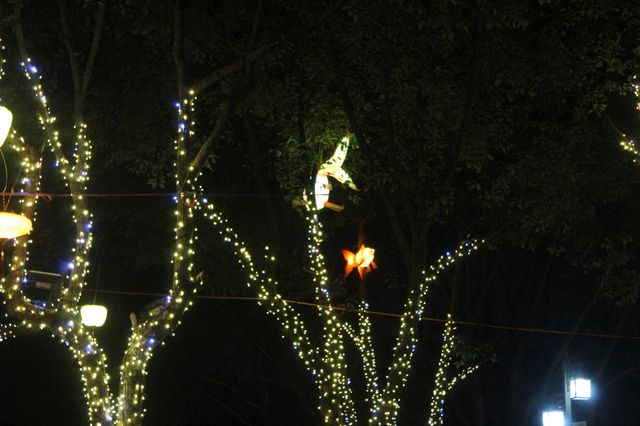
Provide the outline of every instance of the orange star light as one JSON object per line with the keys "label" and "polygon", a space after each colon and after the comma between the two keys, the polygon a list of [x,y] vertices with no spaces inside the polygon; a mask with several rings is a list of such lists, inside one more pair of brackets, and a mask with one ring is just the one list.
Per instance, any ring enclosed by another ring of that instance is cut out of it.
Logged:
{"label": "orange star light", "polygon": [[375,249],[367,247],[361,244],[357,253],[353,253],[347,250],[341,250],[346,263],[345,268],[345,277],[349,275],[356,267],[362,280],[366,274],[372,270],[378,268],[374,261],[374,257]]}

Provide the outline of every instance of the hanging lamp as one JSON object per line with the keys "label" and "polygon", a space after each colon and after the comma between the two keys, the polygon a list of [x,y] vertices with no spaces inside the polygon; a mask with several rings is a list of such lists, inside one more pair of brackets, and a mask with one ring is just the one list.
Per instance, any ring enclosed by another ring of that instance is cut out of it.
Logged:
{"label": "hanging lamp", "polygon": [[105,306],[93,304],[83,305],[80,310],[82,323],[87,326],[94,327],[101,327],[105,323],[107,315],[107,309]]}
{"label": "hanging lamp", "polygon": [[12,124],[12,114],[10,110],[5,107],[0,106],[0,147],[6,139]]}
{"label": "hanging lamp", "polygon": [[[32,227],[32,224],[30,219],[24,216],[8,212],[0,212],[0,239],[12,239],[29,233]],[[11,127],[13,117],[11,111],[4,106],[0,106],[0,147],[4,143]]]}
{"label": "hanging lamp", "polygon": [[0,212],[0,239],[11,239],[28,234],[32,228],[32,223],[30,219],[24,216],[17,214],[8,212]]}

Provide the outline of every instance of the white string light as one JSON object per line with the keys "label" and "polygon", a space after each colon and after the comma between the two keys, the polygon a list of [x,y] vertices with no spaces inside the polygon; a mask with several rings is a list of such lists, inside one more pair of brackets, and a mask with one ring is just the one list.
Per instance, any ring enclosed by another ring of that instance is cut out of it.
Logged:
{"label": "white string light", "polygon": [[454,336],[455,328],[454,322],[450,314],[448,314],[443,334],[443,345],[440,354],[429,409],[428,426],[442,426],[444,418],[444,404],[446,395],[454,386],[458,382],[464,379],[479,368],[479,365],[475,364],[467,367],[453,376],[449,377],[448,373],[450,372],[456,341]]}
{"label": "white string light", "polygon": [[[620,142],[620,144],[624,150],[631,152],[635,157],[632,161],[636,162],[640,156],[640,150],[636,147],[635,142],[631,139],[627,138],[626,134],[622,134],[623,138]],[[636,110],[640,111],[640,84],[635,82],[636,76],[633,77],[634,80],[633,87],[636,98]]]}
{"label": "white string light", "polygon": [[[120,393],[115,399],[109,390],[109,377],[105,356],[91,330],[85,328],[80,319],[78,304],[89,268],[88,255],[91,247],[93,223],[84,196],[89,175],[89,163],[91,159],[91,143],[86,133],[87,125],[79,121],[75,126],[76,135],[72,165],[64,155],[58,131],[55,127],[56,119],[50,112],[38,69],[28,58],[22,65],[25,77],[32,83],[32,89],[39,107],[37,117],[46,136],[46,141],[55,158],[55,163],[72,195],[72,215],[75,225],[76,240],[72,259],[69,263],[69,284],[62,289],[59,302],[54,302],[52,307],[43,307],[33,304],[22,291],[21,283],[28,258],[28,238],[16,239],[12,264],[12,274],[2,279],[2,289],[11,314],[21,320],[21,326],[27,329],[40,329],[49,331],[68,347],[79,364],[90,424],[95,425],[111,424],[116,419],[124,424],[139,424],[144,416],[144,379],[146,367],[155,347],[164,343],[164,338],[172,334],[181,317],[191,304],[191,299],[201,282],[191,275],[195,229],[186,237],[181,234],[193,219],[193,211],[200,207],[196,197],[185,192],[181,193],[176,214],[176,249],[172,261],[175,267],[173,284],[166,305],[166,314],[162,319],[152,318],[137,325],[133,328],[120,370]],[[34,157],[34,153],[14,131],[10,136],[10,145],[23,157],[22,164],[25,177],[22,182],[28,192],[39,192],[41,161]],[[187,139],[193,135],[192,123],[187,117],[193,110],[194,96],[190,96],[179,107],[178,135],[176,143],[179,150],[178,157],[183,155]],[[26,217],[35,217],[35,199],[20,199],[22,212]],[[193,287],[187,296],[182,278],[183,269],[187,272],[189,285]],[[195,181],[186,183],[193,186]]]}

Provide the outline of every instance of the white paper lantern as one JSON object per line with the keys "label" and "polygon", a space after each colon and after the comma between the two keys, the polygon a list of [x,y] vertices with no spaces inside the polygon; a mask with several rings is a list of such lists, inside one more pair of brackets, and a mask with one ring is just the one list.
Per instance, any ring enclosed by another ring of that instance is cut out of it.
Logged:
{"label": "white paper lantern", "polygon": [[6,108],[7,107],[0,106],[0,147],[4,143],[11,127],[12,121],[12,115],[11,111]]}
{"label": "white paper lantern", "polygon": [[100,327],[105,323],[107,315],[107,307],[100,305],[85,305],[81,307],[81,318],[83,324],[92,327]]}
{"label": "white paper lantern", "polygon": [[8,212],[0,212],[0,239],[9,239],[24,235],[29,233],[32,227],[32,223],[30,219],[24,216]]}

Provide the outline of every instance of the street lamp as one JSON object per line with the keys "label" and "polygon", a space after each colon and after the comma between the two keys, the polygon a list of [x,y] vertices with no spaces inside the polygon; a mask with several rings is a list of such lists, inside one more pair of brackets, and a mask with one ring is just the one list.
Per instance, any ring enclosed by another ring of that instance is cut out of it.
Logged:
{"label": "street lamp", "polygon": [[566,356],[563,365],[564,388],[565,410],[565,426],[572,426],[572,411],[571,400],[587,400],[591,398],[591,383],[590,379],[569,377],[567,372],[568,370],[568,361]]}
{"label": "street lamp", "polygon": [[543,426],[571,426],[581,424],[586,425],[586,422],[572,423],[572,400],[588,400],[592,397],[591,380],[583,377],[570,377],[568,374],[569,367],[567,358],[565,357],[563,365],[563,375],[564,387],[563,385],[565,407],[564,411],[556,410],[542,412],[542,422]]}
{"label": "street lamp", "polygon": [[569,392],[571,400],[589,400],[591,397],[591,382],[589,379],[579,378],[571,378],[569,382]]}
{"label": "street lamp", "polygon": [[543,414],[543,426],[565,426],[565,417],[563,411],[544,411]]}

